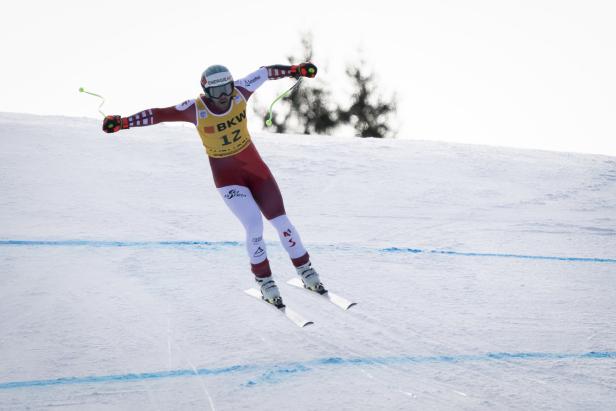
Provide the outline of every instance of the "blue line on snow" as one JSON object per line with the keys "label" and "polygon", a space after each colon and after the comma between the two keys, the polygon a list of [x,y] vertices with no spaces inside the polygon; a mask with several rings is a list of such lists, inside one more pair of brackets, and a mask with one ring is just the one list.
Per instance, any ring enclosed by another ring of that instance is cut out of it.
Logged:
{"label": "blue line on snow", "polygon": [[486,257],[509,258],[525,259],[548,260],[566,261],[585,262],[616,263],[616,259],[602,258],[567,257],[555,256],[545,256],[523,255],[516,254],[494,253],[456,252],[458,251],[432,250],[427,250],[391,247],[378,250],[383,252],[400,253],[422,253],[441,254],[457,256],[478,257]]}
{"label": "blue line on snow", "polygon": [[233,241],[221,241],[217,242],[205,241],[109,241],[87,240],[0,240],[0,246],[37,246],[60,247],[80,246],[81,247],[136,247],[140,248],[159,247],[226,247],[233,247],[242,245],[242,243]]}
{"label": "blue line on snow", "polygon": [[602,360],[609,360],[616,359],[616,352],[606,352],[568,353],[544,353],[534,352],[511,353],[501,352],[473,355],[410,356],[373,357],[353,358],[331,357],[322,358],[309,361],[260,365],[238,365],[220,368],[185,369],[140,373],[77,377],[64,377],[55,379],[20,381],[0,383],[0,389],[7,389],[82,384],[95,384],[111,382],[130,382],[157,379],[202,376],[215,376],[254,372],[258,374],[242,385],[248,387],[263,383],[277,383],[286,377],[300,373],[304,373],[326,368],[375,365],[405,365],[455,363],[468,362],[512,361]]}
{"label": "blue line on snow", "polygon": [[[72,246],[102,248],[110,247],[161,248],[209,248],[214,249],[222,247],[238,247],[243,246],[243,242],[229,241],[116,241],[77,240],[0,240],[0,246],[53,247],[68,247]],[[360,246],[355,247],[346,245],[341,246],[331,245],[317,245],[312,248],[333,248],[343,250],[356,248],[384,253],[439,254],[455,256],[474,257],[509,258],[520,259],[549,260],[577,262],[610,263],[616,263],[616,259],[607,258],[575,257],[528,255],[497,253],[484,253],[418,249],[414,248],[403,248],[393,247],[370,250]]]}

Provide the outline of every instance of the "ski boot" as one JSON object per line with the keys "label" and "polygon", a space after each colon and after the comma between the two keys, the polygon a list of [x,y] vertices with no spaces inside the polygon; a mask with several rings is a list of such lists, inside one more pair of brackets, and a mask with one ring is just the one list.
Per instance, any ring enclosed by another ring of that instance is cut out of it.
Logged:
{"label": "ski boot", "polygon": [[297,273],[302,279],[305,288],[320,294],[325,294],[327,291],[323,285],[320,281],[318,273],[312,267],[310,261],[302,266],[296,267]]}
{"label": "ski boot", "polygon": [[259,284],[263,300],[279,308],[285,307],[283,302],[278,288],[275,282],[272,278],[272,276],[268,276],[263,278],[255,277],[255,281]]}

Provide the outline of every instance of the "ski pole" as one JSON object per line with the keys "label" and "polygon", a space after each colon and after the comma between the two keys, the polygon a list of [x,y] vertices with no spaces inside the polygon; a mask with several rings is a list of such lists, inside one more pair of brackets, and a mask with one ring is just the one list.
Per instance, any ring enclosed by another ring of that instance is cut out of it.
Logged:
{"label": "ski pole", "polygon": [[85,93],[99,98],[102,100],[98,108],[99,113],[104,117],[106,117],[105,113],[101,110],[102,107],[105,102],[105,98],[97,94],[90,92],[86,90],[82,87],[80,87],[79,90],[79,92]]}
{"label": "ski pole", "polygon": [[299,86],[303,78],[301,76],[291,87],[281,94],[276,97],[276,98],[271,104],[268,111],[268,117],[266,121],[266,126],[271,126],[272,124],[272,115],[273,117],[272,109],[275,104],[276,103],[281,99],[290,94],[293,90]]}

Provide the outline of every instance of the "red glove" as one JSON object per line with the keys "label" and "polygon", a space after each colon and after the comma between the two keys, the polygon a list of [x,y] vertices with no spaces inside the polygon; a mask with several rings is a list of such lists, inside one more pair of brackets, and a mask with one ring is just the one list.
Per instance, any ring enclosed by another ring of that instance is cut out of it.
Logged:
{"label": "red glove", "polygon": [[107,133],[111,133],[116,132],[122,129],[129,129],[128,118],[123,118],[119,115],[109,115],[104,118],[102,127],[103,131]]}
{"label": "red glove", "polygon": [[296,78],[302,77],[306,77],[313,78],[317,75],[317,68],[313,63],[307,62],[308,63],[303,63],[296,65],[291,66],[290,71],[291,75]]}

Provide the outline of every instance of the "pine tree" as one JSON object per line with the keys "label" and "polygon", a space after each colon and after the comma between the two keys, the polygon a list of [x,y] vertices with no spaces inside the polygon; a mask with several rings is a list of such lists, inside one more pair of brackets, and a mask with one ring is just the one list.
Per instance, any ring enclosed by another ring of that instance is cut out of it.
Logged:
{"label": "pine tree", "polygon": [[360,64],[348,67],[346,72],[353,82],[355,91],[352,93],[351,104],[347,109],[338,109],[338,117],[340,122],[350,124],[356,131],[360,137],[374,137],[381,138],[395,135],[391,125],[391,116],[395,114],[397,105],[395,95],[386,101],[382,96],[376,94],[377,87],[374,73],[365,74],[362,70],[366,66],[362,61]]}
{"label": "pine tree", "polygon": [[[360,137],[376,137],[381,138],[395,135],[391,123],[392,117],[395,113],[397,104],[395,95],[386,100],[375,92],[378,90],[374,73],[364,73],[366,66],[361,60],[359,64],[348,66],[346,72],[351,80],[354,91],[350,99],[351,104],[346,108],[332,101],[331,88],[322,80],[324,71],[322,66],[319,66],[320,71],[315,79],[301,79],[302,83],[293,92],[278,103],[272,117],[272,123],[269,130],[279,133],[290,132],[308,134],[330,134],[341,126],[349,125],[354,128]],[[294,64],[301,62],[311,61],[313,56],[313,39],[311,33],[303,33],[301,37],[303,51],[301,59],[290,55],[288,59],[289,63]],[[267,109],[255,105],[255,112],[262,117],[266,129]]]}
{"label": "pine tree", "polygon": [[[338,124],[336,116],[338,109],[330,103],[331,93],[325,83],[317,75],[316,79],[302,80],[302,84],[283,100],[279,103],[276,112],[281,114],[273,113],[271,126],[274,132],[283,133],[288,131],[306,134],[329,134]],[[303,33],[301,39],[303,51],[301,59],[289,55],[288,60],[290,64],[311,61],[313,56],[313,39],[311,33]],[[263,117],[264,125],[267,118],[265,111],[261,108],[258,113]]]}

